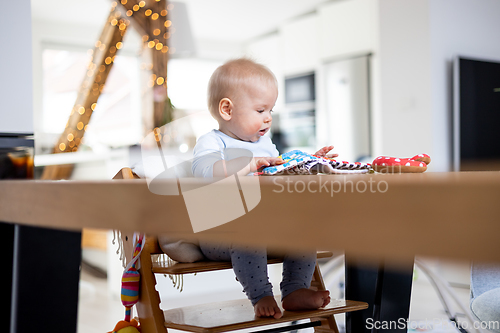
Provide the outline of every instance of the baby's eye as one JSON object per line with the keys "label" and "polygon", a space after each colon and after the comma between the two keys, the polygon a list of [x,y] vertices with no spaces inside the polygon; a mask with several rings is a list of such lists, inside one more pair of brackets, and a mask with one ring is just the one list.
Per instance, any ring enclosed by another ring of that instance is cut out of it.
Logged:
{"label": "baby's eye", "polygon": [[266,110],[257,110],[257,112],[262,113]]}
{"label": "baby's eye", "polygon": [[275,111],[271,109],[270,112],[271,113],[273,113]]}

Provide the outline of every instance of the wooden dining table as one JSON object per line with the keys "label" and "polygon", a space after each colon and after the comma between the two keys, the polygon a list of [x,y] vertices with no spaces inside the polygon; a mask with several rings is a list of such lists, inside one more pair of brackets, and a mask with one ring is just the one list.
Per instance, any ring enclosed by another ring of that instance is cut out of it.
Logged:
{"label": "wooden dining table", "polygon": [[[78,265],[79,233],[82,228],[114,229],[152,234],[164,233],[184,239],[200,239],[251,245],[263,245],[280,250],[297,251],[314,248],[323,250],[344,251],[351,264],[351,287],[346,280],[346,287],[352,290],[360,283],[358,267],[365,268],[380,278],[381,267],[396,280],[407,279],[415,255],[452,259],[500,262],[500,171],[405,174],[307,175],[259,177],[260,201],[251,210],[246,207],[243,215],[231,221],[200,232],[193,232],[186,192],[211,186],[210,201],[230,204],[235,201],[222,195],[229,185],[223,182],[216,187],[214,180],[198,179],[162,179],[163,186],[180,189],[178,195],[158,195],[149,191],[147,180],[62,181],[12,180],[0,181],[0,221],[11,230],[13,267],[13,289],[23,287],[23,295],[29,292],[30,280],[17,280],[32,270],[31,281],[40,278],[40,266],[49,265],[53,267]],[[15,229],[30,230],[35,239],[38,235],[48,237],[35,244],[22,240],[23,233]],[[239,177],[239,188],[247,187],[250,177]],[[16,252],[29,251],[23,257],[16,259]],[[22,300],[19,294],[14,305],[19,307]],[[26,319],[25,311],[12,310]],[[409,303],[409,294],[402,301],[406,307]],[[54,238],[49,235],[50,231],[61,232]],[[60,258],[52,258],[55,250],[61,254]],[[404,295],[408,294],[408,283],[404,283]],[[44,247],[52,248],[52,252],[43,252]],[[74,280],[69,289],[75,291]],[[39,284],[32,287],[40,290]],[[245,194],[240,192],[243,202]]]}

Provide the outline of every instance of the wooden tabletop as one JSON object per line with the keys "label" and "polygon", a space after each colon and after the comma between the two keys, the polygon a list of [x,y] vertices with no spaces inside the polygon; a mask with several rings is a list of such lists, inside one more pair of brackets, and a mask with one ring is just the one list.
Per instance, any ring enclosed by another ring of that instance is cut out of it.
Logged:
{"label": "wooden tabletop", "polygon": [[[384,257],[399,260],[418,255],[436,256],[469,260],[476,259],[500,261],[500,172],[459,172],[453,173],[342,175],[259,177],[261,197],[260,203],[245,215],[221,226],[194,234],[183,196],[163,196],[150,193],[145,180],[73,181],[0,181],[0,221],[67,229],[95,228],[114,229],[152,233],[167,233],[183,238],[198,238],[247,244],[271,244],[278,248],[297,250],[315,247],[324,250],[343,250],[367,260]],[[210,184],[207,179],[182,179],[183,184],[195,188]],[[254,177],[241,177],[241,186],[245,186]],[[175,179],[163,180],[167,186],[177,186]],[[227,200],[221,195],[220,201]]]}

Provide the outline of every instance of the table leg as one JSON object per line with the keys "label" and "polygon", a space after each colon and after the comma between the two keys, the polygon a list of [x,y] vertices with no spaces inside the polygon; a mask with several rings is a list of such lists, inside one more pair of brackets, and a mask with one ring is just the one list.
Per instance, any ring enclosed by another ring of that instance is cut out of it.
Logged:
{"label": "table leg", "polygon": [[3,258],[2,272],[0,275],[0,281],[2,288],[2,292],[6,294],[2,298],[3,300],[2,311],[4,318],[7,318],[7,327],[3,329],[10,333],[11,302],[12,288],[13,259],[14,241],[14,224],[0,223],[0,234],[2,237],[2,241],[0,241],[0,252]]}
{"label": "table leg", "polygon": [[368,309],[352,312],[346,314],[346,329],[348,333],[389,332],[407,332],[407,321],[409,314],[413,269],[413,259],[399,266],[397,270],[389,268],[382,263],[379,267],[369,266],[364,266],[346,255],[346,299],[368,302],[369,306]]}
{"label": "table leg", "polygon": [[9,232],[5,245],[6,249],[10,247],[10,257],[5,260],[12,262],[12,273],[9,279],[11,288],[10,315],[10,332],[51,332],[55,330],[63,332],[76,332],[77,326],[78,291],[81,255],[81,234],[82,233],[0,223],[0,229]]}

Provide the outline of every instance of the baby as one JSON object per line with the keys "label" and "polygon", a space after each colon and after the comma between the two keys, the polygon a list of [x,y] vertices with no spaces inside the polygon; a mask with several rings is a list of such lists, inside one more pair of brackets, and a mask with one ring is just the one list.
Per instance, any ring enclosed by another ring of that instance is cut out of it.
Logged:
{"label": "baby", "polygon": [[[193,174],[197,177],[223,177],[236,172],[243,174],[253,173],[263,167],[284,163],[271,139],[265,135],[270,129],[272,121],[272,113],[278,94],[276,78],[268,68],[251,60],[242,58],[230,61],[216,69],[209,82],[208,91],[208,105],[210,113],[218,122],[219,128],[200,137],[194,149]],[[245,293],[252,303],[256,316],[280,318],[282,314],[273,296],[272,288],[267,275],[267,254],[265,248],[250,248],[200,242],[200,247],[207,259],[231,261],[237,279],[242,285]],[[309,310],[326,306],[330,302],[329,291],[314,291],[309,289],[316,262],[316,253],[309,253],[293,256],[285,256],[283,264],[283,277],[280,285],[283,310]],[[234,158],[230,160],[225,159],[223,151],[228,148],[236,148],[245,149],[253,153],[253,158],[249,164],[248,159]],[[315,153],[324,157],[334,146],[327,146]]]}

